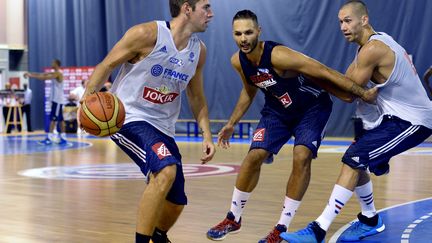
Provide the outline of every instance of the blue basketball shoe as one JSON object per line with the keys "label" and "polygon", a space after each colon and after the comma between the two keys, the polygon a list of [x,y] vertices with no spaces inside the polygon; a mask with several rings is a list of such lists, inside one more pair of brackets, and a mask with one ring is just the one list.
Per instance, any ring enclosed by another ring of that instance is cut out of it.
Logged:
{"label": "blue basketball shoe", "polygon": [[62,138],[61,137],[58,143],[60,145],[66,145],[67,144],[67,140]]}
{"label": "blue basketball shoe", "polygon": [[48,137],[45,139],[37,142],[40,144],[45,145],[51,145],[52,143],[51,139],[48,138]]}
{"label": "blue basketball shoe", "polygon": [[238,223],[235,221],[235,217],[232,212],[228,212],[228,213],[225,219],[221,222],[207,231],[207,236],[209,239],[218,241],[222,240],[229,234],[237,233],[240,231],[241,223],[241,217]]}
{"label": "blue basketball shoe", "polygon": [[[357,217],[358,217],[359,221],[354,222],[350,227],[343,232],[340,238],[340,240],[345,242],[358,241],[366,237],[374,235],[384,231],[385,227],[381,217],[377,214],[372,218],[368,218],[359,213]],[[374,226],[369,226],[371,225],[376,225]]]}
{"label": "blue basketball shoe", "polygon": [[326,232],[319,226],[317,222],[316,223],[315,221],[311,223],[305,228],[293,233],[289,233],[285,232],[280,234],[280,236],[282,239],[291,243],[324,243],[325,236]]}

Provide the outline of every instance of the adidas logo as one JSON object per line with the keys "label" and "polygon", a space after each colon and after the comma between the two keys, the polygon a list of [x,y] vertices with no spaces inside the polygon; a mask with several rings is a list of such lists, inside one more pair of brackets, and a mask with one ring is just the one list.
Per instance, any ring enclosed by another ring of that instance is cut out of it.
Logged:
{"label": "adidas logo", "polygon": [[167,53],[167,50],[166,46],[163,46],[160,50],[159,48],[159,52]]}
{"label": "adidas logo", "polygon": [[352,157],[351,159],[357,163],[359,163],[359,157]]}
{"label": "adidas logo", "polygon": [[312,143],[316,148],[317,146],[317,141],[313,141]]}

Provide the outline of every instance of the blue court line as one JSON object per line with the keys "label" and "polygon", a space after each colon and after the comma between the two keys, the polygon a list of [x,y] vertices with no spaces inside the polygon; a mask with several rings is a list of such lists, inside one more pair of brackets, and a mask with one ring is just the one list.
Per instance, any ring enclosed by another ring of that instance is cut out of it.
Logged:
{"label": "blue court line", "polygon": [[[365,243],[378,243],[387,242],[391,243],[396,242],[407,243],[411,242],[415,243],[428,242],[432,242],[432,197],[410,202],[389,207],[378,211],[386,227],[384,231],[376,235],[365,238],[358,242]],[[329,243],[341,243],[339,239],[354,220],[341,228],[333,235],[329,241]]]}
{"label": "blue court line", "polygon": [[66,144],[61,145],[54,143],[50,145],[39,144],[40,141],[45,139],[47,135],[20,135],[4,136],[0,136],[0,155],[26,154],[42,153],[46,153],[51,151],[75,149],[89,147],[93,144],[87,142],[82,142],[78,141],[68,140]]}

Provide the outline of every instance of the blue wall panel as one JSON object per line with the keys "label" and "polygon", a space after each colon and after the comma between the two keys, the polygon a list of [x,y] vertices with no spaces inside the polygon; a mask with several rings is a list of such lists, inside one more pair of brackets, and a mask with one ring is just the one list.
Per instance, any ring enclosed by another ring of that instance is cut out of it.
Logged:
{"label": "blue wall panel", "polygon": [[[231,35],[231,23],[233,15],[239,10],[250,9],[257,13],[263,31],[262,40],[275,40],[304,53],[341,72],[345,71],[354,56],[356,45],[347,43],[340,31],[337,16],[339,8],[344,1],[335,0],[214,0],[211,3],[215,16],[207,31],[199,35],[207,45],[208,52],[205,73],[205,89],[212,119],[228,119],[236,102],[242,85],[238,76],[232,68],[229,61],[231,56],[237,49]],[[43,67],[49,66],[52,58],[60,58],[65,66],[93,66],[100,62],[107,53],[130,26],[155,19],[170,20],[168,0],[130,0],[126,1],[110,0],[102,1],[90,0],[28,0],[29,40],[29,57],[30,71],[41,71]],[[424,0],[407,0],[379,1],[367,0],[371,22],[377,31],[384,31],[391,35],[413,55],[414,62],[420,75],[432,64],[430,53],[432,47],[432,33],[431,29],[432,17],[432,1]],[[327,134],[335,136],[351,136],[353,132],[351,119],[354,109],[354,104],[346,104],[336,99]],[[263,100],[260,94],[244,118],[251,119],[258,119]],[[43,114],[42,102],[43,96],[35,95],[33,114]],[[43,92],[43,83],[32,80],[31,87],[36,94]],[[192,118],[188,104],[183,102],[181,118]],[[36,123],[36,128],[42,128],[43,120]]]}

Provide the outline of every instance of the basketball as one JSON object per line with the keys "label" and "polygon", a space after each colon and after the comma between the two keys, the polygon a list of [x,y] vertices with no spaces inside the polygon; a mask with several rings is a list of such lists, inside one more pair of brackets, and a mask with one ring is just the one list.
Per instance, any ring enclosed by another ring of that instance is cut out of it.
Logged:
{"label": "basketball", "polygon": [[125,112],[124,107],[121,101],[114,94],[107,92],[97,92],[86,97],[84,101],[81,105],[79,111],[79,119],[81,128],[85,130],[88,133],[97,136],[102,137],[111,135],[117,132],[122,126],[124,122],[125,118]]}

